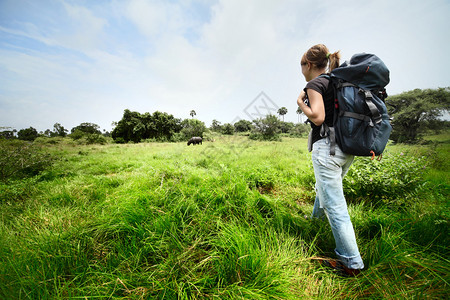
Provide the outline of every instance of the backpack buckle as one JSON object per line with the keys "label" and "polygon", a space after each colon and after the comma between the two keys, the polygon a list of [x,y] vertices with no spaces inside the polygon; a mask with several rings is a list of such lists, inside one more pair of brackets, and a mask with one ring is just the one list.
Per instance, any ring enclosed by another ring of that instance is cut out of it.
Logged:
{"label": "backpack buckle", "polygon": [[362,91],[364,92],[366,100],[367,99],[373,99],[373,97],[371,91],[363,90]]}

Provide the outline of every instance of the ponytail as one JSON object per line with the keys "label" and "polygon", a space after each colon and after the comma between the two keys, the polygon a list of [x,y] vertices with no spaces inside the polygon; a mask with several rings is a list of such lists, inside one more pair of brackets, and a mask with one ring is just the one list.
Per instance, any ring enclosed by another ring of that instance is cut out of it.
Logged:
{"label": "ponytail", "polygon": [[340,63],[340,51],[338,51],[336,52],[327,54],[328,60],[329,60],[328,65],[328,72],[331,73],[335,68],[339,67]]}

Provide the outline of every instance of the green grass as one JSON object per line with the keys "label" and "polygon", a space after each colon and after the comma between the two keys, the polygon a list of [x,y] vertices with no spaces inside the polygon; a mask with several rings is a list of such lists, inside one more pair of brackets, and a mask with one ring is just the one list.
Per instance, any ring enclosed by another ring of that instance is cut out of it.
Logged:
{"label": "green grass", "polygon": [[[34,177],[0,183],[0,299],[7,299],[319,299],[446,299],[449,294],[449,187],[448,164],[449,143],[444,142],[420,146],[389,145],[384,158],[379,163],[358,158],[345,183],[350,212],[366,269],[358,278],[343,278],[317,264],[315,257],[333,256],[334,242],[328,222],[305,219],[311,213],[314,196],[314,176],[305,140],[284,138],[282,142],[253,142],[242,136],[217,137],[216,142],[206,142],[201,146],[188,146],[184,143],[155,143],[79,146],[67,144],[46,145],[46,151],[58,157],[53,167]],[[378,177],[366,181],[369,172]]]}

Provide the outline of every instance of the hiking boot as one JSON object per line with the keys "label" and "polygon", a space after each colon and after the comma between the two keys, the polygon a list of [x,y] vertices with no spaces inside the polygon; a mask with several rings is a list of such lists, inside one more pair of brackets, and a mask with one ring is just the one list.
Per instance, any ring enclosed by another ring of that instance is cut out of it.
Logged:
{"label": "hiking boot", "polygon": [[361,269],[352,269],[345,266],[341,261],[333,259],[321,258],[323,259],[318,259],[321,265],[331,268],[341,275],[347,277],[354,277],[361,273]]}

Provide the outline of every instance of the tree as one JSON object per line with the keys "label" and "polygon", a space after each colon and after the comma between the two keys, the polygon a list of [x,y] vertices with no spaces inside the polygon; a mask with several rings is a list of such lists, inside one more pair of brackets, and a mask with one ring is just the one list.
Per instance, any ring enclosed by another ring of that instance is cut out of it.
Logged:
{"label": "tree", "polygon": [[193,118],[196,114],[195,110],[191,110],[190,112],[190,116]]}
{"label": "tree", "polygon": [[43,133],[44,136],[48,137],[52,137],[53,132],[49,129],[46,129]]}
{"label": "tree", "polygon": [[279,123],[279,127],[282,133],[289,133],[294,127],[294,123],[290,122],[285,122],[283,121]]}
{"label": "tree", "polygon": [[300,118],[303,113],[303,112],[299,106],[296,111],[296,112],[298,115],[298,123],[300,123]]}
{"label": "tree", "polygon": [[55,129],[53,130],[54,136],[66,137],[68,130],[63,127],[60,123],[55,123],[53,127]]}
{"label": "tree", "polygon": [[[83,133],[92,134],[101,134],[100,128],[99,125],[92,123],[85,122],[71,129],[71,133],[74,133],[75,131],[79,131]],[[55,125],[58,124],[57,122]]]}
{"label": "tree", "polygon": [[103,129],[103,131],[102,135],[105,137],[111,137],[111,132],[110,132],[105,129]]}
{"label": "tree", "polygon": [[215,118],[212,122],[212,123],[210,127],[211,130],[216,132],[220,132],[222,129],[221,123],[217,120]]}
{"label": "tree", "polygon": [[82,142],[82,143],[91,144],[102,144],[106,143],[106,139],[102,136],[100,129],[99,131],[100,127],[97,124],[85,122],[71,129],[71,133],[70,136],[73,140],[78,140]]}
{"label": "tree", "polygon": [[450,110],[450,87],[445,88],[433,89],[424,89],[426,90],[417,89],[393,96],[389,97],[386,102],[388,105],[389,113],[393,120],[392,122],[393,130],[390,137],[393,141],[397,142],[414,143],[419,139],[418,134],[420,129],[426,129],[427,124],[431,124],[441,116],[445,112]]}
{"label": "tree", "polygon": [[280,107],[282,108],[278,109],[278,114],[282,116],[283,118],[283,122],[284,120],[284,115],[287,114],[288,111],[286,107]]}
{"label": "tree", "polygon": [[16,135],[17,131],[16,129],[10,130],[13,128],[9,127],[0,127],[0,138],[8,139],[12,139],[15,138],[15,133]]}
{"label": "tree", "polygon": [[20,140],[33,141],[38,137],[38,133],[36,129],[32,127],[28,127],[30,128],[19,130],[18,135],[18,137]]}
{"label": "tree", "polygon": [[170,141],[174,134],[179,132],[182,128],[180,119],[174,118],[173,116],[163,112],[156,111],[152,114],[148,113],[141,114],[138,112],[131,112],[130,110],[126,109],[121,120],[114,125],[116,125],[111,135],[115,142],[120,143],[131,141],[137,143],[144,139],[153,139],[161,141]]}
{"label": "tree", "polygon": [[164,112],[155,111],[150,117],[146,123],[145,123],[147,127],[148,131],[148,138],[153,138],[157,140],[164,141],[169,141],[174,134],[178,132],[182,129],[181,124],[181,120],[176,118],[172,115],[170,115]]}
{"label": "tree", "polygon": [[125,143],[131,141],[135,142],[139,142],[142,138],[143,132],[145,127],[142,123],[142,117],[140,113],[136,112],[132,112],[125,108],[122,119],[118,122],[112,132],[112,137],[116,143]]}
{"label": "tree", "polygon": [[235,128],[232,124],[228,123],[227,123],[223,125],[222,129],[222,133],[226,135],[233,135],[235,130]]}
{"label": "tree", "polygon": [[278,140],[279,136],[278,135],[280,131],[280,122],[275,115],[268,115],[264,118],[260,118],[253,121],[255,126],[251,135],[250,134],[250,138],[254,139],[271,140]]}
{"label": "tree", "polygon": [[247,120],[242,120],[244,119],[237,121],[234,125],[236,133],[237,132],[246,132],[251,130],[252,128],[252,122],[251,122]]}
{"label": "tree", "polygon": [[185,139],[189,139],[192,137],[198,136],[199,137],[203,137],[203,133],[206,131],[206,127],[204,123],[204,122],[201,121],[196,119],[186,119],[181,122],[182,127],[181,132],[183,135]]}

